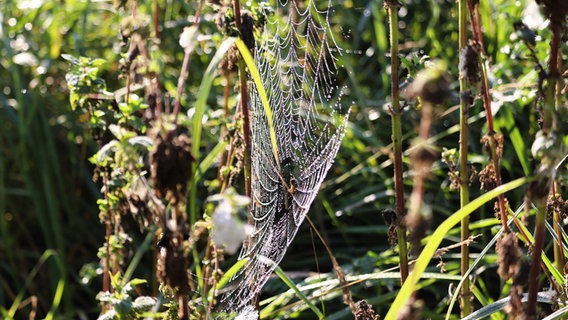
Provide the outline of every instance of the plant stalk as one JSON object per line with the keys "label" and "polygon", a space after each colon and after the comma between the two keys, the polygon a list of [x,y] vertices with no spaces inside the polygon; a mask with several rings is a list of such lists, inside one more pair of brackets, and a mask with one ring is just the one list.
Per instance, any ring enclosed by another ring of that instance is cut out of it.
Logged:
{"label": "plant stalk", "polygon": [[538,277],[540,272],[542,259],[541,255],[544,244],[545,227],[546,217],[546,199],[539,199],[537,203],[537,208],[535,224],[534,243],[532,257],[532,261],[529,276],[529,286],[527,308],[527,317],[536,316],[536,304],[539,285],[538,284]]}
{"label": "plant stalk", "polygon": [[398,223],[397,230],[397,234],[401,283],[403,284],[408,276],[408,262],[405,217],[405,207],[403,177],[402,152],[402,138],[401,111],[399,96],[399,70],[398,47],[398,13],[400,5],[396,0],[389,0],[385,2],[385,7],[389,17],[390,46],[391,66],[391,88],[392,108],[391,112],[392,120],[392,132],[394,167],[395,209]]}
{"label": "plant stalk", "polygon": [[[470,104],[464,95],[467,90],[467,81],[466,77],[460,77],[459,81],[460,89],[460,127],[459,148],[460,208],[465,207],[469,202],[469,172],[467,164],[468,156],[468,119]],[[460,295],[460,302],[461,316],[464,317],[470,314],[472,310],[470,298],[470,283],[469,279],[466,275],[470,265],[469,256],[469,245],[465,240],[470,238],[469,223],[469,215],[462,219],[460,228],[462,245],[461,246],[461,252],[460,269],[462,277],[464,277]],[[459,17],[459,49],[460,51],[467,46],[467,19],[466,0],[459,0],[458,5]],[[462,59],[462,55],[458,55]]]}
{"label": "plant stalk", "polygon": [[[556,108],[557,96],[557,79],[559,75],[558,67],[559,63],[560,44],[562,32],[562,27],[556,23],[552,23],[550,27],[552,32],[548,65],[547,86],[544,92],[543,121],[542,130],[545,134],[549,134],[557,129],[554,114]],[[544,238],[546,218],[546,197],[535,200],[538,206],[538,210],[536,214],[535,229],[535,240],[531,268],[529,276],[529,293],[527,305],[527,316],[536,316],[536,309],[537,295],[539,287],[538,282],[538,278],[540,271],[541,254],[544,244]],[[556,244],[555,251],[558,250]],[[563,241],[560,237],[559,241]]]}
{"label": "plant stalk", "polygon": [[[173,113],[174,115],[174,119],[173,123],[176,124],[179,112],[181,108],[181,102],[182,96],[185,86],[186,79],[189,72],[189,64],[191,56],[193,51],[187,51],[186,49],[184,56],[182,64],[182,68],[178,79],[177,92],[177,98],[175,102],[174,107]],[[204,0],[200,0],[196,14],[195,13],[194,25],[198,25],[200,21],[201,9],[202,9]]]}
{"label": "plant stalk", "polygon": [[[244,61],[241,57],[238,62],[238,66],[240,83],[240,93],[241,97],[240,101],[243,118],[243,131],[245,147],[244,156],[245,184],[245,192],[246,196],[251,197],[251,138],[250,121],[248,105],[247,86],[247,75]],[[241,25],[240,0],[233,0],[233,4],[236,24],[238,30],[241,32]]]}

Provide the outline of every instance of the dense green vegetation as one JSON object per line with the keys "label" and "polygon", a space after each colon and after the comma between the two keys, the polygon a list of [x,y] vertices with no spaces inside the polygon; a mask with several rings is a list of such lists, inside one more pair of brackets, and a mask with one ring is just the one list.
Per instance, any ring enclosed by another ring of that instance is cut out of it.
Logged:
{"label": "dense green vegetation", "polygon": [[[563,76],[566,63],[566,5],[551,1],[495,1],[410,1],[401,2],[370,0],[334,1],[331,25],[343,53],[339,59],[339,83],[347,89],[341,103],[352,108],[343,145],[310,211],[311,223],[304,222],[273,280],[268,283],[259,302],[261,319],[299,318],[312,320],[322,313],[328,319],[372,319],[371,313],[391,317],[403,310],[405,318],[457,319],[484,307],[493,319],[544,317],[557,309],[566,310],[566,259],[568,236],[564,233],[568,112]],[[232,3],[221,9],[207,1],[148,0],[142,1],[3,1],[0,9],[0,318],[93,318],[112,311],[126,319],[139,317],[174,318],[187,316],[206,318],[216,286],[237,259],[211,245],[209,217],[218,203],[209,199],[223,190],[235,213],[247,212],[236,193],[245,194],[243,150],[230,157],[231,168],[222,169],[218,160],[228,144],[237,148],[243,124],[235,111],[240,95],[238,65],[228,67],[224,55],[239,57],[228,37],[237,36]],[[395,186],[392,116],[395,104],[400,106],[402,184]],[[401,291],[400,235],[408,236],[410,271],[425,271],[420,280],[410,275]],[[189,34],[191,51],[185,83],[178,87],[185,55],[178,38],[198,17],[198,34]],[[257,0],[241,4],[258,23],[265,13]],[[462,274],[472,263],[472,270],[460,292],[471,297],[451,302]],[[141,191],[139,173],[145,171],[158,200]],[[550,288],[556,293],[521,305],[520,294],[529,293],[529,301]],[[171,153],[177,162],[150,168],[147,162],[157,163]],[[171,238],[164,240],[159,227],[173,224]],[[161,221],[153,212],[168,209],[168,221]],[[172,260],[160,259],[160,251],[173,249]],[[458,222],[469,215],[468,236]],[[390,90],[400,79],[401,97]],[[403,190],[405,209],[395,205]],[[494,303],[510,296],[510,307]],[[398,76],[392,77],[392,63],[399,64]],[[469,263],[459,249],[469,247]],[[389,30],[389,14],[395,14],[394,27]],[[105,92],[119,92],[118,103]],[[292,282],[293,290],[286,286],[284,273]],[[484,111],[490,101],[492,118]],[[460,142],[460,131],[470,135]],[[181,310],[187,302],[191,315]],[[550,18],[538,25],[538,17]],[[203,113],[205,121],[193,119]]]}

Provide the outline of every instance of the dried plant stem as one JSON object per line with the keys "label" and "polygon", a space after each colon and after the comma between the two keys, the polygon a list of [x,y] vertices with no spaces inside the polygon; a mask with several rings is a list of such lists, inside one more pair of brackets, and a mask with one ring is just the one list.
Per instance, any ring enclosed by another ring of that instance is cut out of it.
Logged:
{"label": "dried plant stem", "polygon": [[[469,171],[467,166],[468,154],[468,119],[470,104],[466,99],[464,95],[467,90],[467,79],[461,76],[459,81],[460,87],[460,126],[459,149],[460,196],[460,209],[469,204]],[[472,311],[470,299],[470,283],[469,279],[466,275],[470,265],[469,256],[469,244],[465,240],[470,238],[469,223],[469,216],[466,216],[461,222],[461,240],[463,244],[461,246],[461,259],[460,268],[462,276],[464,276],[460,297],[461,315],[463,317],[469,315]],[[467,45],[466,8],[466,0],[459,0],[458,6],[459,14],[459,45],[460,51]],[[459,59],[464,59],[461,55]]]}
{"label": "dried plant stem", "polygon": [[[559,62],[560,44],[562,33],[562,26],[556,23],[551,23],[552,39],[551,41],[548,65],[547,84],[544,94],[544,103],[542,131],[547,134],[556,129],[557,124],[554,120],[554,113],[558,99],[557,94],[558,89],[557,85],[559,74],[558,68]],[[540,272],[541,254],[543,247],[546,217],[546,197],[543,198],[535,199],[538,209],[536,214],[535,227],[535,243],[533,249],[533,253],[531,268],[529,276],[529,293],[527,305],[527,316],[536,316],[536,307],[538,288],[538,276]],[[555,252],[558,250],[555,244]]]}
{"label": "dried plant stem", "polygon": [[401,284],[405,281],[408,276],[408,263],[406,233],[405,218],[405,209],[402,160],[402,139],[401,108],[399,98],[399,70],[398,47],[398,13],[400,4],[395,0],[385,1],[385,7],[389,16],[390,38],[391,72],[392,121],[392,129],[394,168],[394,177],[396,212],[398,224],[397,229],[398,248],[400,261],[399,263],[401,275]]}
{"label": "dried plant stem", "polygon": [[[181,102],[182,96],[185,86],[186,79],[189,72],[189,64],[192,52],[187,50],[186,49],[184,56],[180,73],[178,80],[177,91],[177,98],[175,102],[173,111],[174,117],[174,124],[177,123],[178,116],[181,106]],[[198,25],[200,21],[201,10],[203,6],[204,0],[200,0],[196,14],[195,13],[194,25]]]}
{"label": "dried plant stem", "polygon": [[535,224],[534,240],[534,244],[532,252],[532,261],[529,276],[529,286],[527,308],[527,314],[529,317],[536,316],[536,304],[539,285],[538,284],[538,277],[540,272],[542,259],[541,254],[544,244],[545,227],[546,217],[546,201],[540,198],[537,202],[537,208]]}
{"label": "dried plant stem", "polygon": [[[554,230],[556,234],[558,241],[554,243],[554,259],[557,270],[563,270],[566,263],[565,255],[564,254],[562,230],[561,225],[562,221],[561,214],[555,209],[553,213],[553,222]],[[556,196],[556,183],[553,183],[551,194]]]}
{"label": "dried plant stem", "polygon": [[[227,177],[223,173],[225,165],[230,166],[231,162],[226,157],[228,151],[226,150],[222,152],[220,158],[220,162],[218,172],[218,179],[221,183],[221,187],[220,191],[223,192],[227,185]],[[231,81],[231,74],[227,73],[225,76],[226,83],[224,89],[224,102],[223,106],[225,119],[229,119],[229,100]],[[228,137],[228,129],[225,124],[222,129],[221,137],[226,136],[230,141],[230,149],[234,148],[233,147],[234,139]]]}
{"label": "dried plant stem", "polygon": [[[245,193],[249,198],[251,195],[251,138],[250,121],[248,105],[247,86],[247,76],[244,62],[241,57],[238,62],[238,66],[240,83],[240,94],[241,96],[240,103],[243,116],[243,131],[245,148],[244,155],[245,187]],[[235,16],[236,27],[241,31],[241,25],[240,0],[233,0],[233,4]]]}

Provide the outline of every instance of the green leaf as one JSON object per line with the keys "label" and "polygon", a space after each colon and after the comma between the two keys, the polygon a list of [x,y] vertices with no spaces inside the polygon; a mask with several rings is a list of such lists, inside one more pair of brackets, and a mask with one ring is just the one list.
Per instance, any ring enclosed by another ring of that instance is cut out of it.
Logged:
{"label": "green leaf", "polygon": [[137,312],[148,311],[158,303],[158,301],[156,298],[149,296],[142,296],[137,298],[136,298],[132,306],[132,308],[136,310]]}
{"label": "green leaf", "polygon": [[276,266],[275,272],[286,285],[294,291],[297,295],[318,317],[318,319],[325,319],[325,317],[321,311],[302,293],[294,283],[285,273],[279,266]]}

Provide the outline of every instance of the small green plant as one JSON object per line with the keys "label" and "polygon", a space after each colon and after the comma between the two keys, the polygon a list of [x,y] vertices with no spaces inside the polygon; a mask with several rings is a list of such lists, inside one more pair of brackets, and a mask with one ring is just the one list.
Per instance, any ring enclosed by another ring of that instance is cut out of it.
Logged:
{"label": "small green plant", "polygon": [[133,298],[132,294],[136,286],[147,283],[147,281],[142,279],[133,279],[127,282],[122,278],[120,273],[110,276],[111,287],[112,291],[102,292],[97,295],[97,300],[109,307],[109,310],[101,315],[98,320],[117,320],[136,319],[152,315],[157,316],[158,314],[149,312],[159,307],[159,302],[156,298],[149,296],[142,296]]}

